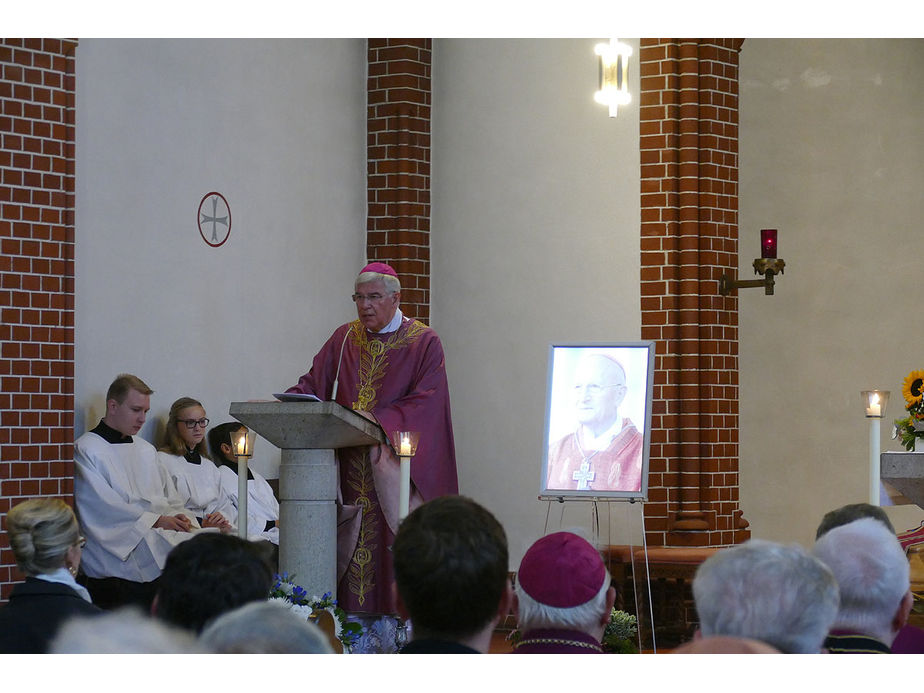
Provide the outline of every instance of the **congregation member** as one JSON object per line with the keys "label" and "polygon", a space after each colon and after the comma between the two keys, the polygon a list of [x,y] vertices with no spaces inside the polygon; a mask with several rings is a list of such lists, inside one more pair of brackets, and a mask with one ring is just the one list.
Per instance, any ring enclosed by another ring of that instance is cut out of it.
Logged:
{"label": "congregation member", "polygon": [[837,580],[840,591],[840,606],[825,644],[830,653],[890,653],[893,641],[900,630],[906,625],[913,601],[910,589],[910,569],[908,561],[895,534],[876,518],[866,517],[830,529],[817,540],[813,549],[813,554],[828,566]]}
{"label": "congregation member", "polygon": [[[436,497],[459,492],[449,395],[443,349],[438,334],[421,322],[404,315],[400,309],[401,285],[395,270],[385,263],[374,262],[364,267],[356,278],[352,297],[358,318],[337,328],[312,361],[311,369],[285,393],[313,395],[324,401],[334,401],[378,423],[389,437],[397,431],[420,431],[420,443],[411,463],[410,509]],[[400,470],[397,457],[389,445],[338,449],[341,503],[338,508],[338,603],[352,615],[369,615],[364,622],[369,633],[375,633],[384,622],[384,640],[390,640],[396,623],[380,616],[395,613],[391,587],[393,575],[389,550],[398,527]],[[368,651],[362,642],[358,651]]]}
{"label": "congregation member", "polygon": [[63,500],[56,498],[37,498],[22,502],[12,507],[6,515],[5,528],[17,566],[26,577],[24,582],[15,585],[10,595],[8,604],[0,607],[0,654],[40,654],[48,651],[51,641],[62,624],[74,616],[94,616],[103,613],[92,602],[88,591],[73,579],[79,568],[84,540],[80,535],[77,520],[72,510]]}
{"label": "congregation member", "polygon": [[213,618],[248,603],[267,600],[273,581],[273,575],[266,543],[248,541],[233,535],[217,533],[201,533],[174,548],[169,555],[159,582],[159,588],[151,611],[163,621],[198,634]]}
{"label": "congregation member", "polygon": [[731,636],[760,640],[783,653],[819,653],[838,610],[839,597],[837,583],[831,572],[824,564],[797,545],[787,546],[769,541],[753,539],[741,544],[719,550],[699,566],[693,580],[693,594],[700,625],[695,637]]}
{"label": "congregation member", "polygon": [[672,650],[671,654],[781,654],[778,650],[760,641],[748,638],[724,636],[713,636],[711,637],[699,637]]}
{"label": "congregation member", "polygon": [[576,368],[573,393],[577,429],[550,445],[548,457],[547,482],[548,489],[640,491],[641,485],[643,436],[629,418],[620,416],[619,409],[627,393],[625,369],[617,360],[604,353],[583,353]]}
{"label": "congregation member", "polygon": [[574,533],[564,531],[548,535],[535,542],[525,553],[516,576],[516,608],[521,636],[513,653],[542,654],[582,654],[603,653],[601,642],[616,598],[615,589],[610,586],[611,578],[599,552],[586,540]]}
{"label": "congregation member", "polygon": [[[126,606],[100,615],[94,618],[76,617],[64,623],[50,647],[50,654],[206,654],[210,651],[190,632],[151,617],[135,606]],[[117,675],[121,675],[121,669],[114,669]],[[100,680],[96,680],[94,686],[99,687]]]}
{"label": "congregation member", "polygon": [[225,532],[233,530],[230,520],[234,518],[234,509],[231,499],[222,492],[221,475],[218,468],[209,457],[206,441],[206,431],[209,421],[200,402],[190,397],[181,397],[172,404],[165,428],[163,445],[158,449],[158,459],[169,472],[186,508],[195,516],[201,527],[213,527]]}
{"label": "congregation member", "polygon": [[[884,510],[880,507],[867,503],[857,503],[843,506],[825,514],[817,529],[816,540],[832,528],[846,524],[865,517],[870,517],[879,521],[894,534],[895,529]],[[924,630],[907,623],[898,633],[892,643],[891,652],[897,654],[917,654],[924,653]]]}
{"label": "congregation member", "polygon": [[875,519],[880,522],[895,535],[895,529],[883,508],[867,503],[854,503],[839,507],[826,513],[816,530],[816,540],[835,527],[844,525],[859,519],[867,517]]}
{"label": "congregation member", "polygon": [[333,650],[324,632],[317,625],[294,613],[285,606],[272,601],[256,601],[244,605],[219,616],[204,629],[199,639],[201,644],[209,650],[219,654],[334,654]]}
{"label": "congregation member", "polygon": [[[279,503],[270,485],[264,477],[251,469],[248,464],[247,498],[248,538],[252,540],[266,540],[277,546],[279,542]],[[238,494],[239,490],[237,459],[233,454],[232,434],[243,430],[246,434],[247,428],[239,422],[229,422],[218,425],[209,430],[207,437],[212,459],[218,466],[220,480],[221,494],[231,500],[235,521],[239,510]]]}
{"label": "congregation member", "polygon": [[513,597],[508,572],[508,552],[506,535],[501,525],[490,512],[469,498],[461,496],[443,496],[427,502],[412,511],[401,524],[393,546],[397,606],[399,614],[410,621],[411,640],[400,652],[410,654],[488,653],[494,628],[510,611]]}
{"label": "congregation member", "polygon": [[155,447],[138,436],[150,408],[150,396],[154,391],[133,374],[122,374],[113,381],[106,394],[106,413],[97,426],[79,437],[75,443],[75,498],[77,513],[87,541],[83,557],[86,585],[96,604],[106,609],[134,603],[148,610],[157,588],[156,582],[171,549],[192,536],[190,530],[198,525],[188,512],[167,470],[158,462]]}

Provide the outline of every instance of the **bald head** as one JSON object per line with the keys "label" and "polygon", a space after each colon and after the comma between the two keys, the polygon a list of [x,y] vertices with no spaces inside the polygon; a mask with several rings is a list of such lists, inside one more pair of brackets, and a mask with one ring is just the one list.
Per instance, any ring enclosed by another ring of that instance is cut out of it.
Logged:
{"label": "bald head", "polygon": [[619,417],[618,410],[626,394],[626,378],[624,370],[618,362],[603,354],[584,354],[579,361],[575,372],[574,391],[577,420],[592,431],[595,436],[601,434],[615,424]]}

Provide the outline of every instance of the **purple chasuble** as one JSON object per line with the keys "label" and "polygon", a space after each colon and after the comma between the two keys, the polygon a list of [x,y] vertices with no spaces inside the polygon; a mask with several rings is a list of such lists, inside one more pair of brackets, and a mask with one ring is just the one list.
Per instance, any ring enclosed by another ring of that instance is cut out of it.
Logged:
{"label": "purple chasuble", "polygon": [[[442,345],[435,332],[421,322],[405,317],[397,331],[383,334],[369,333],[357,319],[338,328],[314,358],[311,370],[286,392],[310,393],[330,402],[337,378],[336,402],[347,408],[372,413],[388,435],[403,430],[420,432],[419,446],[411,464],[411,507],[439,496],[459,493],[447,380]],[[398,462],[388,445],[338,449],[341,506],[338,510],[338,603],[346,611],[379,614],[395,614],[392,595],[393,571],[390,551],[396,527],[398,490]]]}

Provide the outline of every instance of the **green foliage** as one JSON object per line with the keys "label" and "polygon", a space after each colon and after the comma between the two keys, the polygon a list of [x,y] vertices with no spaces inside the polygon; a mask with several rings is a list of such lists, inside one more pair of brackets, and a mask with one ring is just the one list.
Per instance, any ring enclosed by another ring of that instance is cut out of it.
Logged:
{"label": "green foliage", "polygon": [[636,641],[638,630],[636,616],[614,608],[611,613],[610,620],[604,631],[602,646],[605,652],[620,654],[638,654]]}

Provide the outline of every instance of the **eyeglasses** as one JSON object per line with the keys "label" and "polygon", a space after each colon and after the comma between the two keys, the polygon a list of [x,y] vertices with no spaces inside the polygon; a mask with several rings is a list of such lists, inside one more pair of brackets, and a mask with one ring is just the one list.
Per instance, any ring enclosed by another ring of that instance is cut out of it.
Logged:
{"label": "eyeglasses", "polygon": [[75,545],[82,549],[86,546],[87,542],[86,538],[82,536],[79,536],[77,541]]}
{"label": "eyeglasses", "polygon": [[592,396],[597,396],[604,390],[613,388],[624,387],[624,385],[620,384],[601,385],[595,384],[590,384],[586,385],[575,385],[574,388],[575,392],[579,394],[586,391],[586,393]]}
{"label": "eyeglasses", "polygon": [[178,420],[178,423],[183,423],[190,430],[194,429],[197,425],[202,428],[204,428],[208,426],[210,420],[207,418],[202,418],[197,420],[195,419]]}
{"label": "eyeglasses", "polygon": [[374,303],[376,303],[386,298],[386,295],[378,293],[368,294],[369,295],[361,294],[353,294],[351,298],[354,303],[358,303],[362,301],[368,301]]}

